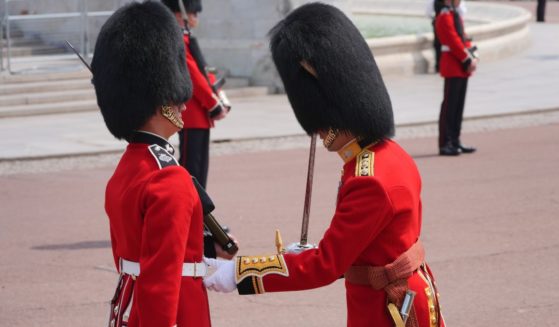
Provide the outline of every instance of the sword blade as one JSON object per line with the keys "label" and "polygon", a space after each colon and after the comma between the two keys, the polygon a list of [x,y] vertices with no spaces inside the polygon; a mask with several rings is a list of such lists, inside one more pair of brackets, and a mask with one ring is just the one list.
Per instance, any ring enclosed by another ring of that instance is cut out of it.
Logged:
{"label": "sword blade", "polygon": [[311,143],[310,147],[309,156],[307,178],[305,198],[303,214],[302,223],[300,243],[303,246],[307,244],[308,238],[309,219],[311,202],[314,170],[315,155],[316,149],[316,134],[313,134],[311,138]]}

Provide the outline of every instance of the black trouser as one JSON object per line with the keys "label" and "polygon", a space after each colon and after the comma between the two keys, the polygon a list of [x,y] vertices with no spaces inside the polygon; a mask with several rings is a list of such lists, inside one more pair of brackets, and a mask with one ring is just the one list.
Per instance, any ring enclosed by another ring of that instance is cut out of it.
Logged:
{"label": "black trouser", "polygon": [[179,160],[180,164],[188,170],[192,176],[194,176],[203,187],[206,188],[207,179],[209,164],[209,149],[210,129],[184,129],[179,132],[180,152],[180,156]]}
{"label": "black trouser", "polygon": [[538,0],[537,3],[537,21],[540,22],[544,22],[545,20],[545,14],[546,0]]}
{"label": "black trouser", "polygon": [[444,89],[444,98],[441,107],[439,119],[439,148],[449,143],[455,146],[458,146],[460,142],[460,135],[467,88],[468,78],[445,78]]}

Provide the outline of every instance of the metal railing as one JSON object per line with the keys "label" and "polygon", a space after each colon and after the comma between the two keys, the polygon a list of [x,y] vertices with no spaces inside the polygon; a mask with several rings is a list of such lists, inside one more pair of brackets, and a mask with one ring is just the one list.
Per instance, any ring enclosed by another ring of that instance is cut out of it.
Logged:
{"label": "metal railing", "polygon": [[[15,15],[10,13],[10,4],[17,4],[22,6],[23,0],[0,0],[4,2],[4,15],[0,19],[0,39],[2,43],[0,50],[0,71],[6,70],[11,74],[18,73],[14,69],[14,61],[29,62],[37,61],[39,66],[58,60],[67,60],[75,57],[65,46],[63,42],[67,39],[71,41],[78,50],[86,57],[90,55],[92,46],[102,24],[122,2],[121,0],[113,0],[113,10],[107,11],[88,11],[88,0],[65,0],[78,10],[71,12],[43,13],[32,13],[28,10]],[[14,51],[16,40],[25,45],[20,47],[20,58],[16,58]]]}
{"label": "metal railing", "polygon": [[4,44],[6,43],[4,40],[4,16],[6,15],[2,15],[0,18],[0,74],[3,70],[4,72],[4,54],[3,56],[4,50]]}

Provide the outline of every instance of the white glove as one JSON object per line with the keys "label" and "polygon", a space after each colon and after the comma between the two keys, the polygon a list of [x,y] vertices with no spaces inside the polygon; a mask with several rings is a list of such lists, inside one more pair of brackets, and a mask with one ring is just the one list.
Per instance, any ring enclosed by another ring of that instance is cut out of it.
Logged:
{"label": "white glove", "polygon": [[204,284],[208,289],[213,291],[220,292],[228,293],[234,291],[237,287],[235,276],[235,260],[220,260],[209,258],[204,258],[204,262],[209,266],[217,269],[212,275],[204,278]]}
{"label": "white glove", "polygon": [[292,243],[285,249],[285,253],[292,254],[299,254],[305,251],[318,248],[316,244],[311,244],[307,243],[306,245],[302,245],[299,243]]}

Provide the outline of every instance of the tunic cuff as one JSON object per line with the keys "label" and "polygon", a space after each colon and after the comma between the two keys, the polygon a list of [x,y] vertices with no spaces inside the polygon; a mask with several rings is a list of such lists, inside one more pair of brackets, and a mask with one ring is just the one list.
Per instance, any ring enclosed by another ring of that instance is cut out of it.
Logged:
{"label": "tunic cuff", "polygon": [[264,289],[262,281],[263,277],[269,274],[275,274],[287,277],[290,275],[286,264],[283,255],[279,254],[274,255],[260,256],[240,256],[236,258],[235,267],[235,279],[238,285],[239,293],[242,294],[257,294],[264,293]]}

